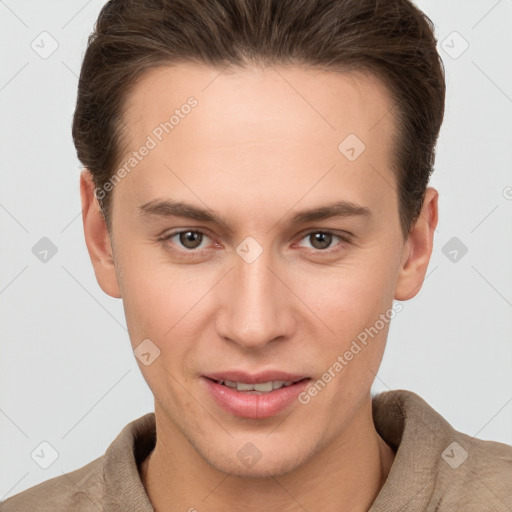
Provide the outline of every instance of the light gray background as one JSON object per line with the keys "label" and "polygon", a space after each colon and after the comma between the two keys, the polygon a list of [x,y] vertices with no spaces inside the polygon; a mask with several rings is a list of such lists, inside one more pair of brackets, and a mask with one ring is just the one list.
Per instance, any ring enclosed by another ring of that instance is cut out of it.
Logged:
{"label": "light gray background", "polygon": [[[1,344],[0,377],[0,499],[4,499],[42,481],[80,467],[101,455],[128,422],[153,409],[152,395],[143,380],[130,347],[121,301],[106,296],[97,285],[84,242],[79,195],[79,165],[71,137],[71,122],[82,55],[103,0],[0,1],[2,64],[0,68],[1,152],[0,225],[2,239],[0,285]],[[428,276],[418,297],[403,303],[404,309],[392,323],[385,356],[372,392],[403,388],[418,393],[457,429],[479,438],[512,444],[512,63],[512,0],[424,1],[417,3],[435,22],[447,76],[447,111],[440,139],[433,184],[440,192],[440,220]],[[30,455],[45,440],[57,450],[59,456],[48,469],[39,468]],[[44,30],[58,42],[58,49],[45,60],[30,47]],[[59,251],[45,264],[35,257],[31,249],[44,236],[54,243]],[[453,263],[443,252],[443,246],[454,236],[467,246],[469,252]],[[458,57],[465,41],[470,47]]]}

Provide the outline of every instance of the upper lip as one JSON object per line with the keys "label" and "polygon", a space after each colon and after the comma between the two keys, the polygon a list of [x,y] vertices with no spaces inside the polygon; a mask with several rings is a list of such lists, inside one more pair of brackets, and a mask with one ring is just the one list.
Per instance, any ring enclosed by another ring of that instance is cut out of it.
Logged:
{"label": "upper lip", "polygon": [[240,370],[225,370],[227,371],[222,371],[205,374],[205,377],[215,381],[221,380],[251,384],[263,383],[271,381],[275,381],[296,382],[309,377],[301,374],[294,374],[282,371],[274,370],[268,370],[255,373],[250,373]]}

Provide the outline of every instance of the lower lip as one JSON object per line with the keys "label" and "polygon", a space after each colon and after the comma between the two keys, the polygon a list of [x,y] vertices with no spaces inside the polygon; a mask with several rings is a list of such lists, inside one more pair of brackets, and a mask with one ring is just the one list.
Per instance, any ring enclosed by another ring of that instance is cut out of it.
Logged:
{"label": "lower lip", "polygon": [[256,419],[268,418],[277,414],[287,408],[308,385],[310,379],[305,379],[292,385],[261,394],[254,394],[237,390],[218,383],[208,378],[203,378],[209,392],[219,406],[229,413],[241,417]]}

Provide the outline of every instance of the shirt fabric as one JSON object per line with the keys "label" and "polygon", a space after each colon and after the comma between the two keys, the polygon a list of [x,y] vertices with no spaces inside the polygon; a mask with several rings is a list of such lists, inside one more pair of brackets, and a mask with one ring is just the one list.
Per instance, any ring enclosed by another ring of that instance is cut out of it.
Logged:
{"label": "shirt fabric", "polygon": [[[448,422],[417,394],[406,390],[394,390],[380,393],[372,397],[373,420],[378,433],[395,452],[395,459],[385,482],[368,512],[512,512],[512,446],[497,442],[480,440],[455,430]],[[81,468],[43,482],[17,494],[0,503],[0,512],[154,512],[140,478],[139,465],[155,446],[156,436],[154,411],[127,424],[104,454]]]}

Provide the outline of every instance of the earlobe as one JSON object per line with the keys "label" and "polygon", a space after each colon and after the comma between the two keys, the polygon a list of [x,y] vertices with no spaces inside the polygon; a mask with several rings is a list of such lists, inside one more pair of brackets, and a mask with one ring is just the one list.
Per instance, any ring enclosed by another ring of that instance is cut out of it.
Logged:
{"label": "earlobe", "polygon": [[414,297],[420,290],[424,280],[432,252],[434,233],[438,220],[438,193],[436,189],[428,187],[426,191],[422,208],[418,218],[411,230],[404,246],[403,258],[398,277],[394,299],[402,301],[407,300]]}
{"label": "earlobe", "polygon": [[121,297],[115,266],[110,235],[107,228],[104,217],[94,192],[95,187],[89,170],[85,169],[81,172],[80,181],[80,186],[82,213],[85,241],[98,283],[102,290],[107,294],[115,298]]}

